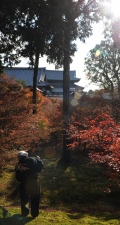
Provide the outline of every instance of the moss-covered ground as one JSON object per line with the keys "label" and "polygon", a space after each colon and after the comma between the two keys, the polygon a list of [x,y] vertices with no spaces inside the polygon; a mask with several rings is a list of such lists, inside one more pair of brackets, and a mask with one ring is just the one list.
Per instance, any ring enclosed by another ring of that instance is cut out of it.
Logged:
{"label": "moss-covered ground", "polygon": [[40,213],[38,217],[33,220],[30,215],[26,218],[21,217],[20,212],[20,205],[18,184],[15,178],[14,169],[16,158],[16,151],[11,152],[10,156],[11,156],[3,167],[0,174],[0,225],[32,225],[36,224],[49,225],[75,225],[80,224],[85,225],[89,224],[90,225],[95,224],[93,225],[103,224],[107,225],[111,224],[115,225],[120,224],[120,192],[119,187],[106,176],[106,166],[98,164],[92,164],[86,153],[72,153],[72,163],[65,165],[61,164],[59,160],[60,158],[60,154],[59,149],[55,149],[52,145],[52,147],[47,146],[44,150],[36,153],[31,153],[31,155],[40,155],[43,160],[44,164],[44,168],[40,175],[41,191]]}

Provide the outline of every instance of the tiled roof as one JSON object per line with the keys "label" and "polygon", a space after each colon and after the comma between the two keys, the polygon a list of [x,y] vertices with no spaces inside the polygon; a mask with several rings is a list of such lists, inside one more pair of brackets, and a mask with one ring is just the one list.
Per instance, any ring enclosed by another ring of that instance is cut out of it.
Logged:
{"label": "tiled roof", "polygon": [[[33,86],[33,76],[34,70],[31,68],[27,68],[15,67],[13,68],[7,68],[5,69],[5,73],[10,77],[11,77],[16,80],[23,80],[25,81],[27,86]],[[37,85],[38,86],[45,86],[45,82],[40,81],[40,78],[43,73],[44,76],[45,72],[45,68],[39,68],[38,70]]]}
{"label": "tiled roof", "polygon": [[[52,87],[51,92],[63,93],[63,88],[53,88]],[[75,88],[72,87],[71,86],[70,91],[75,91]]]}
{"label": "tiled roof", "polygon": [[[11,68],[7,68],[5,69],[5,73],[9,76],[15,79],[16,80],[23,80],[25,81],[27,86],[33,86],[33,75],[34,71],[33,68],[17,67],[13,67]],[[42,68],[38,68],[37,87],[38,86],[43,86],[56,80],[61,81],[63,80],[63,71],[61,70],[46,70],[46,68],[44,67]],[[70,71],[70,80],[76,82],[80,81],[80,79],[78,78],[76,78],[76,71]],[[48,83],[41,81],[41,80],[43,76],[43,79],[46,74],[46,79]]]}
{"label": "tiled roof", "polygon": [[[47,80],[63,80],[63,71],[61,70],[46,70],[46,74]],[[81,79],[77,78],[76,77],[76,71],[70,71],[70,78],[71,82],[73,80],[79,81]]]}

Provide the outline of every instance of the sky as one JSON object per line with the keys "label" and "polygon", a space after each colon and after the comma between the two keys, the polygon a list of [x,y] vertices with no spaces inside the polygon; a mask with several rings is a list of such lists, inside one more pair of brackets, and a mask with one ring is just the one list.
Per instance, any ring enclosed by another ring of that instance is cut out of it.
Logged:
{"label": "sky", "polygon": [[[84,59],[87,55],[90,50],[95,47],[95,45],[100,43],[102,39],[102,35],[103,27],[102,23],[97,23],[99,24],[94,24],[93,29],[93,35],[86,39],[86,43],[83,43],[78,40],[76,41],[77,47],[77,51],[72,59],[74,60],[70,66],[70,70],[76,70],[76,77],[80,78],[80,82],[78,83],[77,84],[83,87],[84,87],[84,91],[93,90],[97,89],[98,87],[92,84],[89,84],[89,82],[86,77],[84,71]],[[55,70],[55,66],[56,65],[47,63],[46,57],[42,57],[44,58],[40,58],[39,65],[39,67],[46,67],[47,70]],[[28,67],[27,61],[28,60],[22,59],[21,63],[16,66],[24,67]],[[61,69],[62,71],[62,68]]]}

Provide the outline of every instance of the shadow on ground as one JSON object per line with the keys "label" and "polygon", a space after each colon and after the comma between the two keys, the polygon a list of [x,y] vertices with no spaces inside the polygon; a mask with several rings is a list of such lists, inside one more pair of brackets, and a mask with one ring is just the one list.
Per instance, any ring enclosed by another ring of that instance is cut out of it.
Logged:
{"label": "shadow on ground", "polygon": [[0,207],[0,218],[1,216],[0,221],[0,225],[24,225],[31,221],[32,220],[34,219],[31,217],[26,217],[26,218],[21,216],[21,214],[17,214],[11,215],[8,210],[3,207]]}

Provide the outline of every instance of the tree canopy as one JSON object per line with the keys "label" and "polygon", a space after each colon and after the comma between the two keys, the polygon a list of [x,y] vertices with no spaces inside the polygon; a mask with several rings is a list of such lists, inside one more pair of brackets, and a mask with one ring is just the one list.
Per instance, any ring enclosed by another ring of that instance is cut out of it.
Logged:
{"label": "tree canopy", "polygon": [[100,86],[106,90],[112,93],[117,92],[119,95],[120,93],[120,48],[116,45],[115,44],[113,37],[113,24],[111,20],[111,23],[106,23],[105,25],[104,36],[104,40],[102,40],[100,44],[95,46],[93,49],[91,49],[87,56],[85,60],[85,69],[88,79],[92,82]]}

